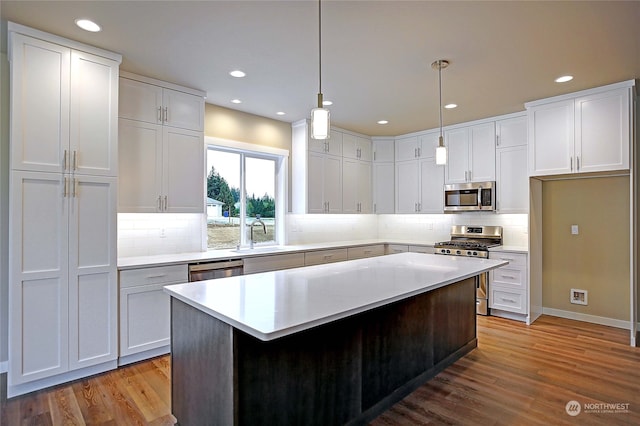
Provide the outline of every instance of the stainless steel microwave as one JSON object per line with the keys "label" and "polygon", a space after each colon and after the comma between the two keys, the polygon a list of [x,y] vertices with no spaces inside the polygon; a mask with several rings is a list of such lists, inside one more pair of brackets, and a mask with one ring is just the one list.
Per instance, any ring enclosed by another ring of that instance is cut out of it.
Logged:
{"label": "stainless steel microwave", "polygon": [[496,203],[495,196],[495,181],[480,182],[453,184],[448,184],[444,186],[444,212],[488,211],[494,211]]}

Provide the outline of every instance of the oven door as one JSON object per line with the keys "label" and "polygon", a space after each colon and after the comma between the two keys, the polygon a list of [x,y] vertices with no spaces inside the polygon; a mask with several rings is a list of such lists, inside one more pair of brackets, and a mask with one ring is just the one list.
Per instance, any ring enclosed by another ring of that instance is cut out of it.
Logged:
{"label": "oven door", "polygon": [[481,274],[476,277],[476,313],[480,315],[488,315],[488,290],[489,274],[490,273],[486,272]]}

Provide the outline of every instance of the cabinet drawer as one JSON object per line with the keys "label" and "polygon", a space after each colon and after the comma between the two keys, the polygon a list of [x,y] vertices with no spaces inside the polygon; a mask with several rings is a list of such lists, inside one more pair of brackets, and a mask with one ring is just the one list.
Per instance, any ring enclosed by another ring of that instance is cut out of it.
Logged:
{"label": "cabinet drawer", "polygon": [[305,257],[304,253],[294,253],[288,254],[244,258],[243,272],[245,275],[255,273],[287,269],[305,266]]}
{"label": "cabinet drawer", "polygon": [[369,245],[371,246],[354,247],[348,248],[347,251],[348,259],[350,260],[371,257],[377,256],[381,256],[385,254],[384,245]]}
{"label": "cabinet drawer", "polygon": [[412,245],[408,247],[408,251],[411,252],[427,254],[435,254],[435,248],[432,246],[426,246]]}
{"label": "cabinet drawer", "polygon": [[386,247],[386,254],[391,254],[407,252],[408,250],[408,246],[406,245],[392,244],[388,244]]}
{"label": "cabinet drawer", "polygon": [[188,281],[188,267],[185,263],[181,265],[175,265],[136,269],[120,271],[119,276],[120,288],[155,284],[180,283]]}
{"label": "cabinet drawer", "polygon": [[502,267],[492,271],[491,278],[491,283],[511,287],[515,289],[525,289],[525,283],[526,278],[524,275],[525,270],[506,267]]}
{"label": "cabinet drawer", "polygon": [[526,314],[525,296],[522,292],[512,291],[498,287],[493,287],[490,291],[489,303],[491,308],[517,313]]}
{"label": "cabinet drawer", "polygon": [[509,265],[505,267],[516,268],[521,268],[526,269],[527,263],[527,255],[525,254],[505,252],[491,252],[489,259],[505,260],[509,262]]}
{"label": "cabinet drawer", "polygon": [[347,248],[343,249],[325,250],[317,251],[313,251],[305,253],[305,266],[329,263],[342,261],[346,261],[348,258]]}

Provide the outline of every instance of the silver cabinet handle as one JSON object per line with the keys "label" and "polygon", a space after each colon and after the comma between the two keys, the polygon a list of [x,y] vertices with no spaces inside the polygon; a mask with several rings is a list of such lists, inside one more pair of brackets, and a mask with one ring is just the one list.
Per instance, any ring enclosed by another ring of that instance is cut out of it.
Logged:
{"label": "silver cabinet handle", "polygon": [[421,157],[421,148],[419,148],[421,147],[417,148],[418,157]]}
{"label": "silver cabinet handle", "polygon": [[166,107],[164,107],[164,122],[167,123],[168,121],[168,108]]}
{"label": "silver cabinet handle", "polygon": [[66,171],[67,169],[67,155],[68,153],[66,149],[64,150],[63,159],[63,171]]}
{"label": "silver cabinet handle", "polygon": [[163,120],[163,118],[162,107],[158,107],[158,121],[162,122]]}
{"label": "silver cabinet handle", "polygon": [[376,213],[377,213],[377,205],[375,202],[373,205],[373,212]]}
{"label": "silver cabinet handle", "polygon": [[515,279],[515,277],[510,275],[501,275],[502,278],[513,279]]}
{"label": "silver cabinet handle", "polygon": [[73,152],[73,160],[72,165],[73,171],[77,170],[77,152],[75,149]]}
{"label": "silver cabinet handle", "polygon": [[68,194],[67,188],[68,180],[68,179],[65,175],[64,179],[63,188],[63,198],[66,198]]}
{"label": "silver cabinet handle", "polygon": [[158,197],[158,211],[162,211],[162,197],[160,194]]}
{"label": "silver cabinet handle", "polygon": [[163,211],[167,211],[168,207],[168,197],[166,194],[164,197],[164,204]]}
{"label": "silver cabinet handle", "polygon": [[325,255],[322,257],[326,260],[330,260],[333,256],[334,255]]}
{"label": "silver cabinet handle", "polygon": [[577,156],[576,158],[577,170],[578,171],[580,171],[580,158]]}
{"label": "silver cabinet handle", "polygon": [[570,157],[570,171],[573,171],[573,157]]}
{"label": "silver cabinet handle", "polygon": [[496,135],[496,146],[500,146],[500,138],[499,140],[500,136],[498,135]]}
{"label": "silver cabinet handle", "polygon": [[464,180],[467,181],[468,179],[467,174],[468,176],[468,171],[465,171],[465,176]]}
{"label": "silver cabinet handle", "polygon": [[71,182],[72,188],[72,197],[75,198],[77,197],[77,180],[76,178],[72,178]]}
{"label": "silver cabinet handle", "polygon": [[501,299],[503,302],[516,303],[515,300],[512,299],[502,298]]}
{"label": "silver cabinet handle", "polygon": [[414,158],[417,158],[418,154],[417,156],[417,148],[414,148]]}

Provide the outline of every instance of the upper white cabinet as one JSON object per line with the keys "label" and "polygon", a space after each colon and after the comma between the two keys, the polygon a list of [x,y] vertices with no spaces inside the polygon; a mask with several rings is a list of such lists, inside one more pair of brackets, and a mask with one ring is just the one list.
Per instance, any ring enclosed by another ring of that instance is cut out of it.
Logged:
{"label": "upper white cabinet", "polygon": [[119,55],[9,22],[11,78],[11,110],[10,249],[12,254],[9,271],[9,360],[8,395],[13,396],[116,367],[117,354],[117,257],[116,253],[117,159],[117,121]]}
{"label": "upper white cabinet", "polygon": [[373,153],[371,140],[366,138],[346,133],[344,133],[342,137],[342,154],[344,158],[356,159],[371,162],[372,160]]}
{"label": "upper white cabinet", "polygon": [[13,32],[11,36],[11,83],[12,87],[11,108],[12,133],[11,146],[11,168],[17,170],[75,173],[108,176],[117,176],[117,124],[118,92],[117,87],[119,62],[113,59],[78,50],[56,43]]}
{"label": "upper white cabinet", "polygon": [[342,213],[342,158],[330,155],[326,155],[313,152],[309,153],[308,162],[308,171],[309,175],[308,188],[308,213]]}
{"label": "upper white cabinet", "polygon": [[372,166],[370,161],[362,161],[349,158],[343,158],[342,166],[343,178],[343,189],[342,193],[343,199],[342,205],[343,209],[343,213],[372,213]]}
{"label": "upper white cabinet", "polygon": [[394,139],[390,138],[372,138],[373,150],[372,179],[373,213],[384,214],[394,213],[395,209],[394,196],[395,191],[394,164]]}
{"label": "upper white cabinet", "polygon": [[393,162],[395,159],[394,151],[395,151],[394,138],[372,138],[373,156],[373,162]]}
{"label": "upper white cabinet", "polygon": [[536,176],[623,170],[629,169],[629,154],[631,133],[630,120],[632,111],[631,90],[634,80],[549,99],[527,103],[529,131],[529,175]]}
{"label": "upper white cabinet", "polygon": [[445,167],[445,183],[457,183],[495,181],[495,152],[496,134],[494,121],[465,127],[456,128],[445,131],[445,144],[447,148],[447,163]]}
{"label": "upper white cabinet", "polygon": [[[183,88],[178,90],[142,81],[138,81],[141,77],[123,72],[120,82],[120,100],[119,117],[197,131],[204,131],[204,105],[203,96],[199,91]],[[178,87],[165,83],[164,86]]]}
{"label": "upper white cabinet", "polygon": [[[154,84],[149,83],[147,78],[126,74],[127,78],[120,78],[119,160],[120,164],[119,212],[155,212],[200,213],[204,212],[205,159],[204,135],[202,128],[204,113],[204,98],[193,94],[160,87],[161,82],[152,79]],[[154,108],[156,101],[165,103]],[[144,81],[133,80],[137,78]]]}
{"label": "upper white cabinet", "polygon": [[497,213],[528,213],[529,187],[527,169],[527,115],[521,115],[496,121],[496,138],[497,142],[496,153],[496,165]]}
{"label": "upper white cabinet", "polygon": [[435,164],[435,157],[416,160],[396,162],[395,167],[395,213],[443,213],[443,202],[444,168]]}

